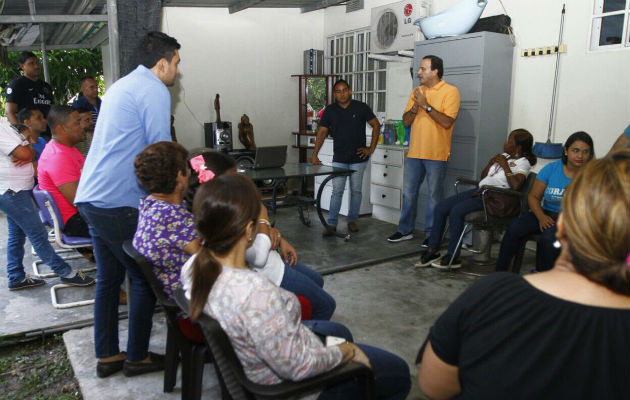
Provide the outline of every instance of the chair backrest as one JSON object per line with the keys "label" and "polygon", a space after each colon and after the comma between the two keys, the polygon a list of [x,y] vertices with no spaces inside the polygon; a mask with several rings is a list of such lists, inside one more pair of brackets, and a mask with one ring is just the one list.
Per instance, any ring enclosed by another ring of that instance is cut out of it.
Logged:
{"label": "chair backrest", "polygon": [[39,210],[39,214],[43,223],[54,228],[56,237],[61,237],[61,232],[64,227],[63,219],[54,199],[49,192],[40,188],[37,184],[33,189],[33,196]]}
{"label": "chair backrest", "polygon": [[[246,390],[243,385],[250,382],[246,375],[227,335],[216,320],[202,313],[197,322],[200,325],[212,354],[216,370],[224,384],[227,391],[224,395],[228,395],[230,399],[237,400],[251,400],[256,399],[254,395]],[[173,298],[182,311],[188,313],[189,307],[189,302],[182,289],[177,289],[173,294]]]}
{"label": "chair backrest", "polygon": [[522,194],[521,201],[521,214],[529,211],[528,196],[535,181],[537,174],[533,172],[530,172],[520,190]]}
{"label": "chair backrest", "polygon": [[143,274],[145,279],[148,283],[157,299],[160,304],[172,307],[176,305],[173,300],[170,300],[164,291],[153,270],[153,265],[133,247],[132,240],[126,240],[123,244],[123,249],[128,256],[132,258],[136,262]]}

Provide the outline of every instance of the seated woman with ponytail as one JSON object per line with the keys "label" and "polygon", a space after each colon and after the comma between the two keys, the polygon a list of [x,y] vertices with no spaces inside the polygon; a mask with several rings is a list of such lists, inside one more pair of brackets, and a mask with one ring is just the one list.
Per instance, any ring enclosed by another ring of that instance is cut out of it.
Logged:
{"label": "seated woman with ponytail", "polygon": [[[228,336],[248,378],[260,384],[275,384],[285,380],[298,381],[326,372],[345,362],[352,360],[373,368],[378,399],[405,399],[410,389],[409,370],[404,360],[390,353],[373,347],[351,343],[351,334],[343,325],[328,321],[301,321],[298,301],[294,295],[272,284],[267,278],[250,270],[246,264],[246,251],[256,238],[261,205],[260,194],[251,180],[245,176],[225,174],[201,185],[195,197],[193,207],[197,230],[201,238],[201,250],[187,261],[182,270],[181,279],[186,295],[190,300],[190,316],[194,320],[203,312],[216,319]],[[319,394],[319,399],[349,399],[358,397],[358,388],[353,380],[329,387]],[[347,338],[349,342],[327,347],[322,343],[321,336],[332,335]]]}
{"label": "seated woman with ponytail", "polygon": [[[248,249],[246,255],[246,262],[249,267],[265,276],[275,285],[307,299],[311,308],[311,318],[319,320],[329,320],[336,309],[336,303],[333,297],[323,289],[324,281],[323,277],[316,271],[298,261],[298,256],[296,251],[293,247],[275,228],[271,227],[266,207],[261,202],[261,211],[257,221],[257,234],[253,243]],[[194,170],[191,174],[187,198],[192,200],[201,180],[205,181],[224,174],[236,174],[236,164],[233,158],[221,152],[208,152],[189,160]]]}

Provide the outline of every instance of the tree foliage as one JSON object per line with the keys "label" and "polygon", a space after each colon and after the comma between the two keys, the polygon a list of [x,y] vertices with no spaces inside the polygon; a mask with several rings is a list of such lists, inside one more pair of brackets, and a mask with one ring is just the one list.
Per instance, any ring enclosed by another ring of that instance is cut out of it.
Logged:
{"label": "tree foliage", "polygon": [[[102,93],[103,83],[102,79],[103,71],[101,52],[100,48],[94,49],[56,50],[47,51],[50,80],[50,84],[53,90],[53,96],[55,104],[65,104],[80,91],[80,79],[87,75],[95,77],[99,88],[99,93]],[[20,52],[12,52],[8,54],[9,65],[0,65],[0,84],[2,106],[0,112],[4,116],[4,103],[6,99],[6,89],[11,81],[21,75],[17,60]],[[33,51],[39,58],[41,64],[41,52]],[[41,77],[43,80],[43,64]]]}

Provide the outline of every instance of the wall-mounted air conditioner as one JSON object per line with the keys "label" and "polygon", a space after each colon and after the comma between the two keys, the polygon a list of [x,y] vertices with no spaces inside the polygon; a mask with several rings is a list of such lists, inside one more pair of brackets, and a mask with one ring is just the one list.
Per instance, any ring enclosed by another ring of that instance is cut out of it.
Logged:
{"label": "wall-mounted air conditioner", "polygon": [[402,1],[374,8],[371,11],[371,40],[370,51],[373,53],[386,53],[395,52],[399,50],[409,50],[414,48],[414,41],[424,39],[418,29],[413,23],[416,19],[428,16],[431,4],[431,0],[414,0],[412,1]]}

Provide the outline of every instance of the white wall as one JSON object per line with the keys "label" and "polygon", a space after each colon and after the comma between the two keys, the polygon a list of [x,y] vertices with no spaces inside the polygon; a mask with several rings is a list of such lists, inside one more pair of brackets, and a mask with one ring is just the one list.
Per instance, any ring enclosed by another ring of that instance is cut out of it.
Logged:
{"label": "white wall", "polygon": [[[573,131],[584,130],[593,135],[597,154],[604,155],[630,119],[630,50],[595,52],[588,52],[591,0],[577,0],[567,3],[563,43],[568,44],[568,53],[561,55],[556,111],[555,142],[563,142]],[[504,0],[505,7],[512,20],[517,42],[514,57],[510,114],[510,129],[521,127],[529,129],[537,141],[545,141],[547,136],[555,63],[555,56],[532,57],[528,58],[520,57],[521,48],[548,46],[557,43],[562,5],[565,0]],[[324,36],[369,26],[371,8],[394,2],[389,0],[365,0],[364,10],[346,14],[345,7],[330,7],[325,10],[324,27]],[[387,115],[391,118],[399,118],[404,107],[412,84],[407,64],[389,63],[388,68]],[[504,13],[498,1],[490,0],[481,17]],[[442,11],[459,0],[433,0],[432,13]]]}
{"label": "white wall", "polygon": [[[163,8],[162,30],[177,39],[181,45],[180,75],[171,91],[178,140],[187,148],[203,146],[203,122],[215,121],[213,102],[216,93],[220,93],[222,121],[232,121],[236,149],[243,147],[238,140],[237,125],[243,112],[248,115],[253,126],[257,145],[275,145],[296,143],[291,133],[298,129],[298,80],[290,75],[303,73],[303,51],[310,48],[323,49],[323,11],[301,14],[299,9],[250,9],[233,14],[222,8]],[[297,150],[289,148],[288,155],[291,161],[297,161]]]}

